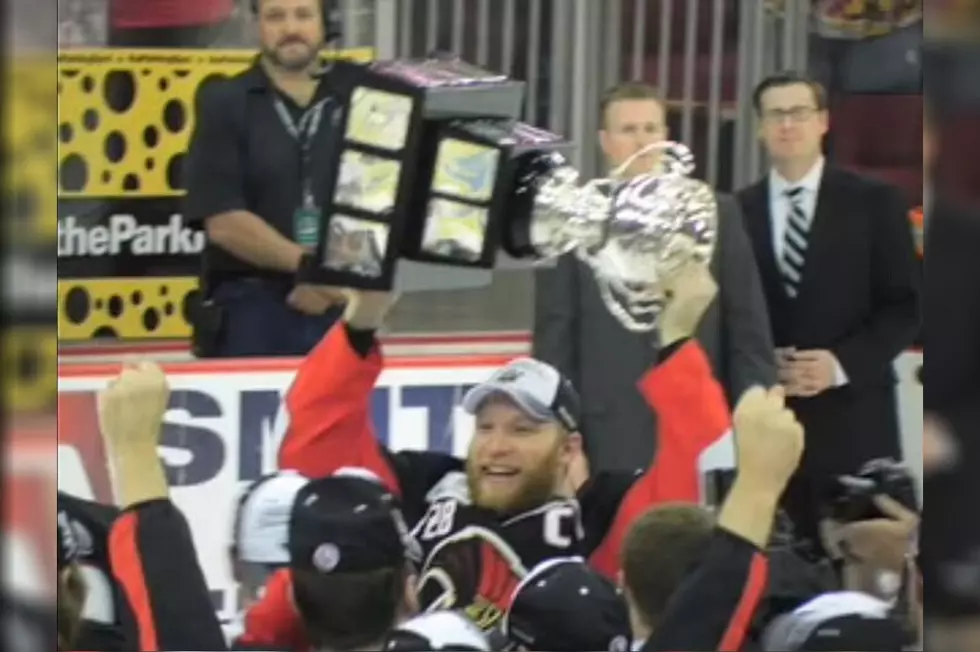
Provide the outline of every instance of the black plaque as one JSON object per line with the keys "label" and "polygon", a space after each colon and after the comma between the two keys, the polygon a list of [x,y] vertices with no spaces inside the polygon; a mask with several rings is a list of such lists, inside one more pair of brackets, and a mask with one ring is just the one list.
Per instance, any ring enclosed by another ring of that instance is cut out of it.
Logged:
{"label": "black plaque", "polygon": [[552,149],[563,144],[562,137],[509,119],[467,118],[442,122],[435,130],[436,151],[431,174],[426,170],[428,182],[418,186],[427,190],[417,207],[410,215],[410,224],[402,251],[403,257],[410,260],[492,269],[497,262],[497,253],[512,213],[512,202],[519,157],[530,149]]}
{"label": "black plaque", "polygon": [[[315,283],[366,289],[391,289],[399,257],[465,266],[491,267],[499,238],[493,208],[503,202],[497,186],[504,169],[500,164],[504,151],[499,140],[507,135],[522,107],[524,84],[455,59],[428,59],[416,61],[399,60],[363,65],[339,61],[328,73],[329,83],[345,104],[341,127],[343,136],[332,155],[336,163],[323,207],[323,239],[316,253]],[[456,183],[466,176],[466,164],[474,173],[475,184]],[[460,237],[443,237],[456,232]]]}

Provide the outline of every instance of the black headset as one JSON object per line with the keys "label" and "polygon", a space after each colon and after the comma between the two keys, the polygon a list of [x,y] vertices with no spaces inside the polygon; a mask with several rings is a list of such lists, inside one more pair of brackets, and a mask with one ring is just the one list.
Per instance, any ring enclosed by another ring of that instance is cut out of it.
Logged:
{"label": "black headset", "polygon": [[[340,39],[343,35],[342,24],[342,19],[339,11],[335,5],[335,0],[321,0],[321,15],[323,19],[324,39],[327,44]],[[259,4],[262,0],[250,0],[251,10],[254,16],[258,17],[259,11]]]}

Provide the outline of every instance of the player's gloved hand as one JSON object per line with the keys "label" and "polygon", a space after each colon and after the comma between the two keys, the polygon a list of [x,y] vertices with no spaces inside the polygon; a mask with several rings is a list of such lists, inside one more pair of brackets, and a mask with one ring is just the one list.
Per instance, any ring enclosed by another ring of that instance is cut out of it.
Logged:
{"label": "player's gloved hand", "polygon": [[693,336],[704,314],[717,295],[718,287],[707,265],[698,264],[689,266],[675,276],[665,281],[664,288],[668,298],[659,320],[661,345],[666,346],[681,339]]}

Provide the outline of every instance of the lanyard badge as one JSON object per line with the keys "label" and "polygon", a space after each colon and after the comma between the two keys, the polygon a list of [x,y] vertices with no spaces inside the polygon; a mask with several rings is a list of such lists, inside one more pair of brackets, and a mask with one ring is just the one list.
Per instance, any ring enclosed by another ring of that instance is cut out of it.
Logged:
{"label": "lanyard badge", "polygon": [[327,99],[321,100],[304,113],[296,124],[281,98],[275,97],[275,108],[287,132],[300,144],[300,169],[302,193],[301,203],[293,213],[293,233],[295,241],[303,247],[312,249],[317,246],[320,232],[321,211],[316,202],[312,188],[311,169],[312,145],[320,124]]}
{"label": "lanyard badge", "polygon": [[315,249],[318,243],[320,228],[321,212],[315,202],[311,192],[304,192],[303,202],[294,212],[293,234],[297,244],[310,249]]}

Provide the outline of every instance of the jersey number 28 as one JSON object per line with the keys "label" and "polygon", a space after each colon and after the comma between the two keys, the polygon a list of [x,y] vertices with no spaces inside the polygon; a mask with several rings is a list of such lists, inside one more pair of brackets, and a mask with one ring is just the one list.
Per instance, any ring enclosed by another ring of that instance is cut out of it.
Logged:
{"label": "jersey number 28", "polygon": [[[565,505],[552,508],[545,512],[543,518],[543,533],[544,541],[547,545],[557,548],[567,548],[572,546],[575,540],[568,532],[568,523],[572,525],[571,532],[575,532],[575,522],[577,518],[577,512],[573,507]],[[419,537],[425,541],[445,537],[453,531],[458,505],[456,501],[446,500],[433,503],[423,521]]]}

